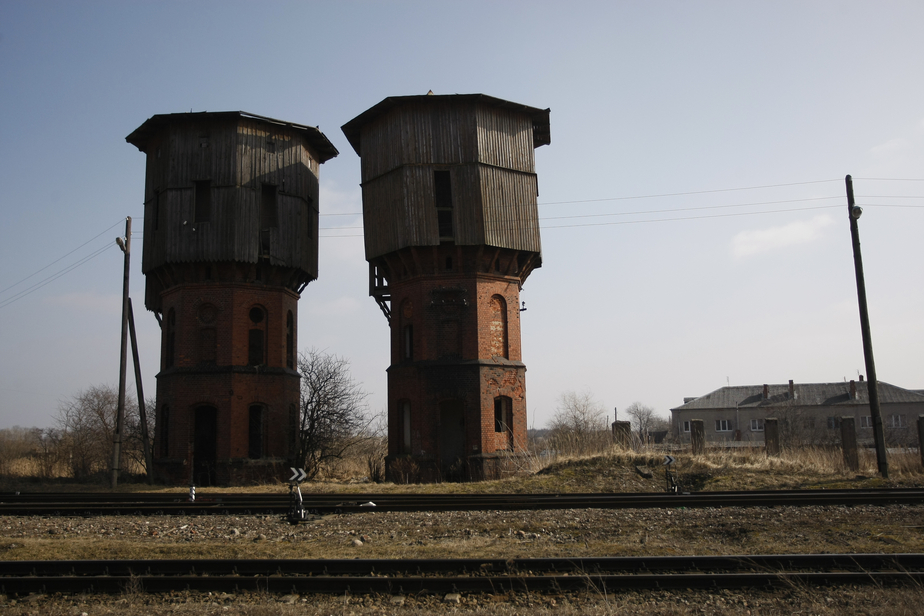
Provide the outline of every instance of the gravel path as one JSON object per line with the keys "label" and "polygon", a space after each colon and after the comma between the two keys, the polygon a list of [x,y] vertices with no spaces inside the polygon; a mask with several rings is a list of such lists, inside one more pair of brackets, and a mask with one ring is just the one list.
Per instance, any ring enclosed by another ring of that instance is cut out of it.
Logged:
{"label": "gravel path", "polygon": [[[193,558],[344,558],[515,557],[862,552],[924,552],[924,506],[857,506],[640,510],[568,510],[523,512],[371,513],[323,516],[293,527],[276,516],[116,517],[76,518],[0,517],[0,559]],[[595,613],[610,614],[918,614],[924,595],[921,588],[854,588],[816,589],[795,587],[781,591],[717,592],[640,592],[606,596],[601,593],[546,595],[399,596],[341,597],[195,594],[149,595],[127,591],[122,597],[0,596],[0,614],[232,614],[422,614],[426,613],[559,614]]]}

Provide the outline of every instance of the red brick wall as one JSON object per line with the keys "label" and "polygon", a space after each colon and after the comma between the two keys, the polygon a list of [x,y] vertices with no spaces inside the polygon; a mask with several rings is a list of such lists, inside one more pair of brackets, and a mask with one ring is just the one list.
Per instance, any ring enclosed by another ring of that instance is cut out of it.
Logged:
{"label": "red brick wall", "polygon": [[[299,401],[299,378],[294,369],[287,368],[287,312],[293,315],[293,352],[297,347],[297,294],[280,287],[226,281],[182,284],[163,292],[164,319],[174,309],[176,317],[173,367],[166,367],[166,327],[163,334],[161,371],[157,378],[158,424],[155,435],[161,437],[163,428],[160,422],[163,406],[169,406],[168,438],[169,450],[166,455],[161,446],[156,447],[156,463],[170,482],[188,482],[193,453],[195,409],[202,406],[215,407],[218,417],[216,438],[218,479],[221,483],[237,483],[260,479],[288,470],[286,463],[292,454]],[[249,411],[254,404],[263,407],[263,458],[249,461]],[[253,326],[264,330],[265,365],[248,366],[249,331]],[[202,352],[202,328],[215,328],[214,353]],[[250,311],[255,305],[264,309],[265,319],[257,326],[251,322]],[[202,362],[211,354],[215,362]]]}

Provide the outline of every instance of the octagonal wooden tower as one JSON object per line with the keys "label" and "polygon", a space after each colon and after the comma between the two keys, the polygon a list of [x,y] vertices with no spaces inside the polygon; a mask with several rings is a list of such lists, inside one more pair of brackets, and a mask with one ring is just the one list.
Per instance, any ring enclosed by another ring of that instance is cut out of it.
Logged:
{"label": "octagonal wooden tower", "polygon": [[370,269],[370,295],[376,299],[389,321],[391,330],[391,364],[388,370],[388,477],[396,481],[491,478],[511,471],[526,445],[525,365],[521,358],[519,293],[523,282],[541,263],[534,148],[550,143],[549,112],[479,94],[439,95],[389,97],[344,125],[342,130],[361,159],[365,250]]}
{"label": "octagonal wooden tower", "polygon": [[162,331],[161,364],[158,375],[154,465],[158,476],[168,482],[200,485],[235,485],[284,476],[293,453],[299,400],[299,376],[296,369],[297,302],[305,286],[317,277],[318,247],[318,166],[339,153],[318,129],[239,112],[156,114],[125,139],[147,155],[142,265],[146,280],[145,306],[156,315]]}

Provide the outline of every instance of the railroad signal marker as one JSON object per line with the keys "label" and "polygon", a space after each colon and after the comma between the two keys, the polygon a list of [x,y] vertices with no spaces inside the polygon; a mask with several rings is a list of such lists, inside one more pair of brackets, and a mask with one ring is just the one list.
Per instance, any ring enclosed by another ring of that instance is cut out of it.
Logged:
{"label": "railroad signal marker", "polygon": [[665,460],[662,465],[669,466],[674,464],[676,460],[673,456],[667,455],[665,456]]}
{"label": "railroad signal marker", "polygon": [[303,469],[299,468],[290,467],[290,469],[293,473],[289,480],[291,482],[299,483],[303,481],[307,477],[307,473]]}

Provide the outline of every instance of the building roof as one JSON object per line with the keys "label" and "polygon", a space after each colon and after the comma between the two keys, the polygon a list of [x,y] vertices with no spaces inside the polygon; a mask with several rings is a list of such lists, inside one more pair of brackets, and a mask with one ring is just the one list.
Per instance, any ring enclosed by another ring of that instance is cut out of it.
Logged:
{"label": "building roof", "polygon": [[206,112],[163,114],[154,115],[126,137],[126,141],[145,153],[149,140],[167,125],[179,121],[246,119],[254,120],[261,123],[287,127],[303,133],[306,140],[318,157],[321,163],[336,157],[339,153],[337,149],[317,127],[312,127],[275,119],[242,111],[226,111],[224,112]]}
{"label": "building roof", "polygon": [[[785,404],[802,407],[823,406],[853,406],[869,404],[868,381],[847,382],[792,384],[792,395],[788,384],[752,385],[723,387],[710,393],[692,400],[678,407],[672,408],[671,411],[739,409],[773,407]],[[877,381],[880,404],[913,403],[924,403],[924,395],[883,382]],[[851,383],[855,383],[857,394],[855,398],[850,395]],[[765,399],[764,394],[765,386],[769,395]]]}
{"label": "building roof", "polygon": [[423,95],[401,96],[389,97],[354,118],[342,126],[342,130],[357,154],[361,156],[361,135],[362,127],[392,109],[413,102],[427,103],[468,102],[479,103],[494,107],[503,108],[519,112],[531,117],[533,122],[533,134],[534,148],[550,144],[550,109],[539,109],[482,94],[464,94],[442,95],[427,94]]}

